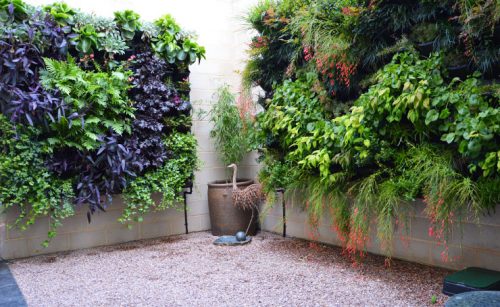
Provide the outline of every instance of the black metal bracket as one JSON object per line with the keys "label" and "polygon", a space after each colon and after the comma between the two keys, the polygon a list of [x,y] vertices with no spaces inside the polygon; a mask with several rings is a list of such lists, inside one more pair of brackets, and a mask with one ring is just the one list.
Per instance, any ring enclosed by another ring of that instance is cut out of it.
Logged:
{"label": "black metal bracket", "polygon": [[286,210],[285,193],[285,189],[283,188],[279,188],[275,191],[282,194],[282,206],[283,224],[283,232],[282,236],[285,237],[286,237],[286,229],[287,225],[286,224]]}
{"label": "black metal bracket", "polygon": [[185,233],[188,234],[189,232],[188,228],[188,224],[187,205],[187,194],[192,194],[193,190],[193,189],[192,185],[189,186],[184,188],[189,190],[183,190],[184,209],[185,228]]}

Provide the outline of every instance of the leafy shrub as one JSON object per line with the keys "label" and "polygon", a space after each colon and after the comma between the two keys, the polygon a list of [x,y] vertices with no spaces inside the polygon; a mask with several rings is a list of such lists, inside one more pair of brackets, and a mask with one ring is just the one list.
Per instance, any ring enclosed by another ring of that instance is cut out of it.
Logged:
{"label": "leafy shrub", "polygon": [[179,26],[170,15],[166,15],[154,22],[155,26],[158,27],[160,34],[153,41],[152,47],[154,51],[167,61],[170,65],[177,62],[193,64],[197,60],[199,61],[205,57],[205,48],[194,42],[192,37],[182,32]]}
{"label": "leafy shrub", "polygon": [[136,31],[140,30],[141,25],[139,20],[140,16],[136,13],[130,10],[126,10],[122,12],[115,12],[115,21],[119,27],[122,34],[123,38],[127,40],[131,40],[134,38]]}
{"label": "leafy shrub", "polygon": [[[258,118],[256,126],[263,163],[260,178],[266,191],[271,192],[280,187],[301,193],[312,225],[316,225],[325,209],[331,211],[333,225],[349,254],[356,260],[366,247],[371,220],[376,219],[380,242],[390,256],[396,221],[403,225],[411,201],[418,197],[426,199],[426,211],[432,223],[430,236],[444,242],[454,224],[466,212],[492,211],[498,203],[499,157],[499,88],[498,84],[500,17],[498,1],[358,1],[345,0],[283,1],[261,1],[248,12],[247,22],[257,32],[250,45],[250,58],[242,77],[247,87],[259,86],[266,92],[260,103],[267,109]],[[447,258],[446,247],[442,257]]]}
{"label": "leafy shrub", "polygon": [[[193,178],[192,169],[196,168],[198,164],[196,153],[196,140],[193,135],[180,133],[174,133],[162,140],[164,145],[168,150],[171,156],[176,158],[170,159],[162,166],[154,170],[146,172],[143,176],[135,178],[125,190],[124,194],[127,206],[119,220],[123,222],[133,221],[142,221],[142,215],[148,212],[152,209],[159,210],[169,208],[176,202],[181,201],[181,192],[185,184]],[[151,195],[151,191],[161,192],[161,199],[159,203],[155,203]]]}
{"label": "leafy shrub", "polygon": [[76,50],[83,54],[90,54],[98,50],[99,46],[99,38],[105,36],[102,34],[97,32],[93,25],[89,24],[86,24],[75,29],[76,35],[72,42],[76,45]]}
{"label": "leafy shrub", "polygon": [[4,209],[17,208],[20,212],[14,224],[22,229],[33,224],[38,217],[49,216],[50,228],[48,235],[50,240],[55,234],[55,228],[60,225],[62,219],[74,214],[74,210],[72,205],[73,189],[71,180],[59,179],[48,171],[44,164],[43,154],[40,147],[33,139],[37,137],[37,131],[31,127],[13,126],[4,116],[0,114],[0,153],[2,158],[0,164],[0,203]]}
{"label": "leafy shrub", "polygon": [[44,11],[48,12],[61,27],[62,27],[75,24],[74,17],[77,13],[76,11],[69,7],[66,3],[62,2],[58,2],[60,3],[54,3],[50,5],[47,5],[43,7]]}

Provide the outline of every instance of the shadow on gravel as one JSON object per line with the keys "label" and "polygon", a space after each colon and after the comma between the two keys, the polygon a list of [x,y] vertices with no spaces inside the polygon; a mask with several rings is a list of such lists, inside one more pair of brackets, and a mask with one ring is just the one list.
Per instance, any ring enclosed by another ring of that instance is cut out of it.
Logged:
{"label": "shadow on gravel", "polygon": [[0,263],[0,306],[4,307],[11,306],[27,306],[24,298],[18,286],[16,281],[10,271],[6,263]]}

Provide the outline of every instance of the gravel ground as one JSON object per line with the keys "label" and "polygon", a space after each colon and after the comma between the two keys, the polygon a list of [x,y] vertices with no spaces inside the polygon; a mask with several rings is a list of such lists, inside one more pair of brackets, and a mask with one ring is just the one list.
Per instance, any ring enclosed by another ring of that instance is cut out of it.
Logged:
{"label": "gravel ground", "polygon": [[447,298],[440,294],[442,280],[449,271],[396,260],[390,268],[386,268],[382,257],[369,255],[362,265],[355,267],[343,256],[340,248],[318,245],[312,248],[308,242],[267,233],[260,233],[249,245],[233,247],[215,246],[211,243],[215,239],[211,234],[205,232],[160,239],[139,241],[119,245],[34,257],[15,261],[9,266],[30,306],[262,306],[420,306],[431,305],[431,296],[436,295],[440,304]]}

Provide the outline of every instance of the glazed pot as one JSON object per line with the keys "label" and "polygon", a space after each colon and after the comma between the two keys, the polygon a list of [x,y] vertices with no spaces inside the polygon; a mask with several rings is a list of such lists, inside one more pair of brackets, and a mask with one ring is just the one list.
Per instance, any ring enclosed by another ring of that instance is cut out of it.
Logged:
{"label": "glazed pot", "polygon": [[468,64],[462,64],[464,65],[449,66],[448,69],[448,74],[450,78],[454,78],[457,77],[463,80],[464,80],[468,77],[467,76],[471,74],[471,71]]}
{"label": "glazed pot", "polygon": [[430,41],[428,42],[421,42],[416,45],[416,49],[418,50],[420,54],[426,57],[427,57],[433,52],[434,46],[434,41]]}
{"label": "glazed pot", "polygon": [[499,82],[500,74],[500,60],[492,64],[491,69],[483,73],[483,77],[487,78],[489,79],[491,84],[495,84]]}
{"label": "glazed pot", "polygon": [[[212,234],[216,236],[227,235],[234,235],[239,231],[246,231],[252,217],[252,211],[235,207],[232,203],[232,182],[224,180],[220,180],[208,184],[208,201],[210,218],[211,222]],[[258,212],[255,211],[249,230],[247,234],[252,236],[256,233],[258,217]],[[237,185],[238,189],[244,189],[253,183],[253,180],[245,179],[237,179]]]}

